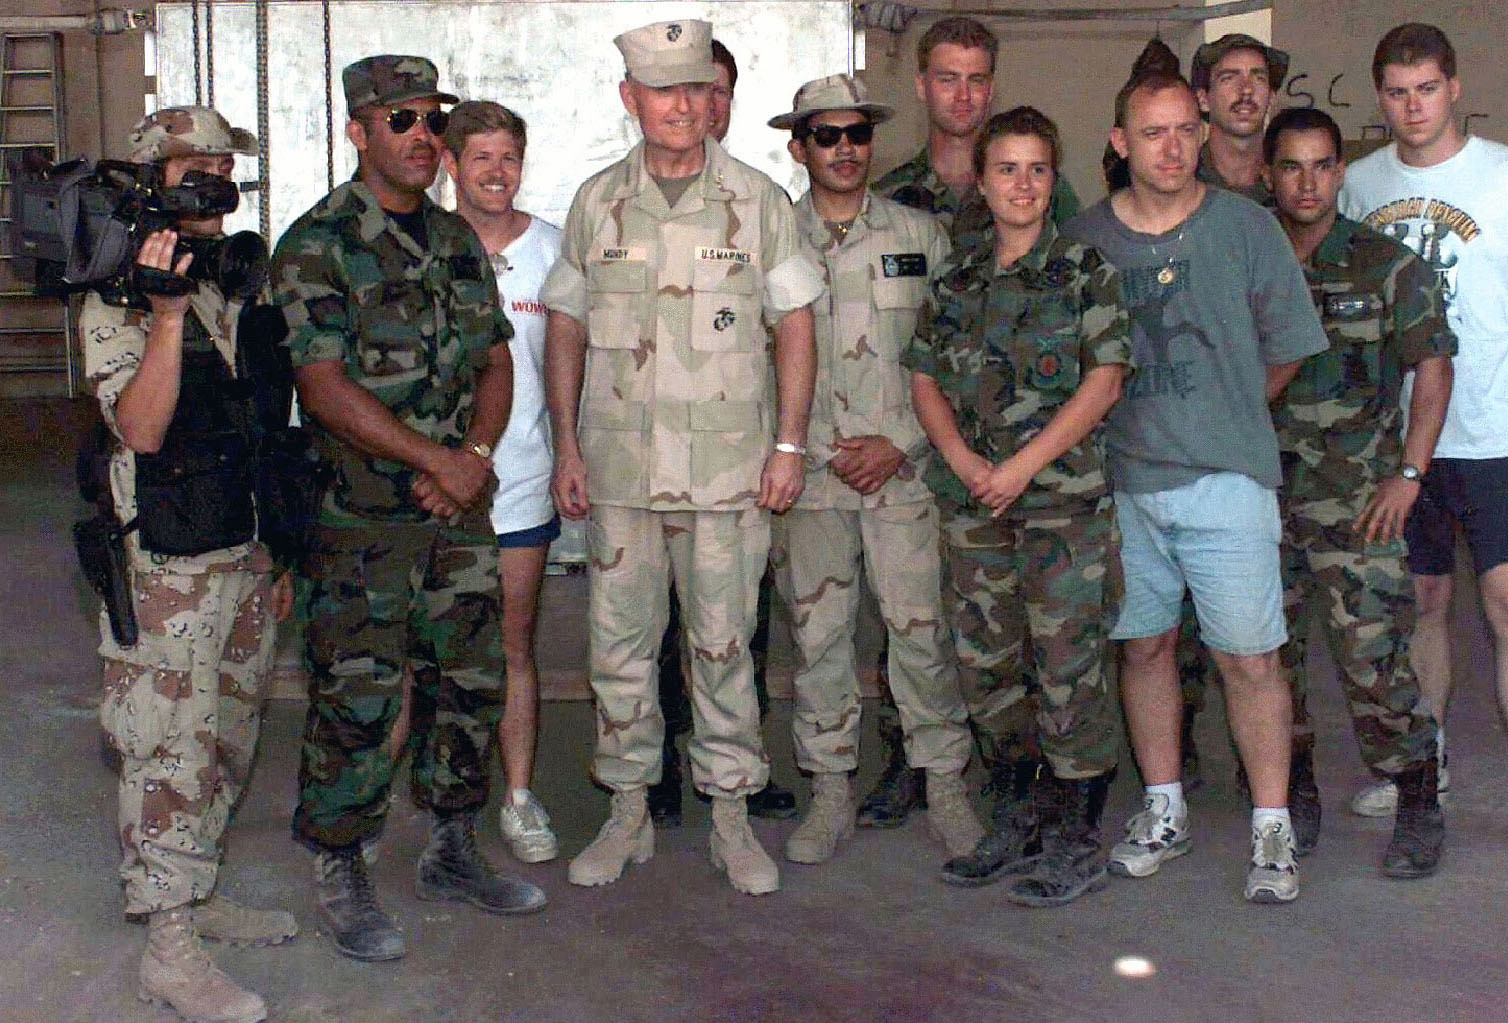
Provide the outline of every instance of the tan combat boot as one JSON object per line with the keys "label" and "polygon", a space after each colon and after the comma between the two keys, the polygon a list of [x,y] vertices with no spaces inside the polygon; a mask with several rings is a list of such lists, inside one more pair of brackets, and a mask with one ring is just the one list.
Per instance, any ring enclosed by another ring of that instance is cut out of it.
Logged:
{"label": "tan combat boot", "polygon": [[778,868],[762,847],[749,826],[745,797],[718,797],[713,798],[713,829],[710,841],[712,863],[717,869],[725,871],[732,887],[743,894],[758,895],[773,892],[779,889]]}
{"label": "tan combat boot", "polygon": [[610,817],[602,826],[593,842],[570,862],[568,872],[569,882],[583,886],[596,886],[608,884],[617,880],[628,863],[642,864],[652,857],[654,852],[654,829],[647,810],[646,789],[641,786],[615,792],[612,797]]}
{"label": "tan combat boot", "polygon": [[813,798],[804,821],[788,836],[785,845],[785,857],[792,862],[810,864],[823,863],[833,856],[839,843],[851,837],[855,828],[856,807],[846,772],[833,773],[817,773],[813,775]]}
{"label": "tan combat boot", "polygon": [[259,1023],[267,1018],[266,1005],[261,997],[242,988],[217,968],[204,950],[194,926],[192,912],[187,906],[153,913],[149,917],[147,945],[140,964],[138,996],[145,1002],[171,1007],[188,1023]]}
{"label": "tan combat boot", "polygon": [[295,936],[298,932],[297,924],[291,913],[279,910],[263,910],[245,907],[222,895],[216,893],[203,902],[194,906],[192,911],[195,928],[201,937],[234,945],[266,946],[279,944]]}
{"label": "tan combat boot", "polygon": [[942,840],[950,855],[954,857],[964,856],[974,850],[985,832],[969,803],[960,772],[928,769],[926,773],[926,789],[929,823],[933,832]]}

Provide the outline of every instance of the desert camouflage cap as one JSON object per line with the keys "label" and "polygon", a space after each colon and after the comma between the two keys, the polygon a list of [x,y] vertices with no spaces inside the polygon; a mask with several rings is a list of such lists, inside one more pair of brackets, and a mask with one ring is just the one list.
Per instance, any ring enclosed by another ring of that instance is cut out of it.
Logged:
{"label": "desert camouflage cap", "polygon": [[868,102],[867,89],[863,82],[848,74],[836,74],[804,83],[795,93],[792,111],[772,118],[768,122],[769,126],[778,129],[792,129],[804,119],[816,113],[838,110],[855,110],[867,115],[871,122],[877,124],[890,118],[893,114],[892,108],[882,104]]}
{"label": "desert camouflage cap", "polygon": [[443,103],[459,103],[458,97],[438,90],[438,73],[434,64],[426,58],[417,56],[382,54],[363,58],[343,68],[342,82],[349,113],[373,104],[394,104],[414,99],[434,98]]}
{"label": "desert camouflage cap", "polygon": [[649,24],[626,32],[613,39],[623,56],[628,76],[641,83],[655,88],[687,83],[715,82],[717,78],[716,66],[712,58],[710,22],[690,19]]}
{"label": "desert camouflage cap", "polygon": [[139,121],[127,136],[129,159],[134,162],[146,163],[178,156],[231,154],[257,155],[259,143],[252,133],[231,126],[221,114],[207,106],[174,106],[160,109]]}
{"label": "desert camouflage cap", "polygon": [[1250,35],[1243,33],[1229,33],[1212,42],[1203,44],[1196,50],[1191,62],[1190,83],[1196,89],[1209,89],[1210,77],[1212,67],[1233,50],[1250,49],[1262,54],[1268,66],[1270,87],[1275,90],[1281,86],[1289,68],[1290,58],[1288,53],[1270,46]]}

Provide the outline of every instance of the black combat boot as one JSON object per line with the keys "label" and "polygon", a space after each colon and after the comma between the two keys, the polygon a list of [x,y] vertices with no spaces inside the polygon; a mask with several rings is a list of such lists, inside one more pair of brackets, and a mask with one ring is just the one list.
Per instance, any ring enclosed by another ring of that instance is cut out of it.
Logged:
{"label": "black combat boot", "polygon": [[346,956],[363,961],[395,960],[406,953],[403,933],[381,907],[367,871],[367,863],[358,847],[343,851],[322,851],[315,857],[316,891],[318,907],[339,951]]}
{"label": "black combat boot", "polygon": [[754,817],[779,820],[790,819],[796,816],[796,799],[794,793],[771,780],[760,790],[748,796],[746,800],[748,814]]}
{"label": "black combat boot", "polygon": [[1393,776],[1398,789],[1398,804],[1393,835],[1384,855],[1382,866],[1383,875],[1391,878],[1412,879],[1430,876],[1437,871],[1445,835],[1444,814],[1439,804],[1438,783],[1438,763],[1433,756],[1427,762],[1415,765]]}
{"label": "black combat boot", "polygon": [[1107,883],[1107,856],[1101,842],[1100,824],[1113,771],[1089,779],[1061,780],[1044,771],[1043,787],[1053,790],[1056,819],[1043,827],[1042,854],[1032,874],[1012,884],[1005,897],[1015,904],[1038,908],[1064,905],[1091,891],[1102,889]]}
{"label": "black combat boot", "polygon": [[1315,850],[1320,836],[1322,810],[1314,770],[1312,745],[1302,749],[1296,748],[1292,751],[1291,760],[1288,804],[1294,835],[1296,857],[1304,857]]}
{"label": "black combat boot", "polygon": [[683,821],[682,801],[683,781],[681,758],[673,737],[668,729],[662,755],[662,780],[647,787],[647,803],[650,816],[656,826],[669,827],[679,827]]}
{"label": "black combat boot", "polygon": [[475,836],[475,816],[469,812],[438,816],[431,828],[429,844],[419,860],[416,893],[420,899],[428,901],[453,900],[465,901],[489,913],[506,914],[524,914],[542,910],[546,903],[545,894],[540,888],[526,881],[499,876],[477,848]]}
{"label": "black combat boot", "polygon": [[993,800],[991,815],[992,829],[969,854],[949,859],[941,868],[941,879],[946,883],[967,887],[978,887],[990,884],[1005,876],[1025,872],[1035,866],[1042,851],[1041,833],[1044,815],[1050,816],[1049,793],[1045,790],[1047,767],[1036,760],[991,762],[989,787]]}
{"label": "black combat boot", "polygon": [[857,816],[857,826],[871,828],[895,828],[903,824],[912,810],[925,807],[925,770],[910,768],[906,762],[903,733],[898,718],[894,721],[884,721],[880,730],[881,745],[886,757],[886,765],[879,780],[860,804]]}

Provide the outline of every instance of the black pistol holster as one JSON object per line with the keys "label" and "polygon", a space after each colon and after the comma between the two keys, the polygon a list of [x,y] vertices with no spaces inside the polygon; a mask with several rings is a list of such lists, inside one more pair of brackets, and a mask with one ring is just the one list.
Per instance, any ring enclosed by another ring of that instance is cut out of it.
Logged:
{"label": "black pistol holster", "polygon": [[96,505],[96,515],[76,522],[72,527],[75,549],[84,577],[103,601],[114,639],[121,647],[133,647],[139,638],[124,536],[134,524],[122,525],[115,514],[109,479],[109,465],[113,444],[109,430],[100,422],[80,449],[75,466],[80,495],[87,501]]}

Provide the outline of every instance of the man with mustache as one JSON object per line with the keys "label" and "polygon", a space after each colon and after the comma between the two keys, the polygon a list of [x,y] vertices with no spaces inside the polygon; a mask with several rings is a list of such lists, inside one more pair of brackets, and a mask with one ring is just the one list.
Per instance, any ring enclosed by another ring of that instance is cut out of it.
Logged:
{"label": "man with mustache", "polygon": [[1208,136],[1199,154],[1197,177],[1205,183],[1239,193],[1265,206],[1271,206],[1271,194],[1264,181],[1262,152],[1263,134],[1273,96],[1281,86],[1289,65],[1289,55],[1243,33],[1230,33],[1215,41],[1199,46],[1191,62],[1190,77],[1201,111],[1208,123]]}
{"label": "man with mustache", "polygon": [[892,116],[889,107],[869,102],[863,82],[842,73],[806,83],[796,93],[792,111],[769,120],[770,127],[791,130],[790,153],[809,172],[811,188],[795,205],[804,251],[824,272],[826,292],[816,304],[817,372],[805,486],[799,502],[775,523],[772,561],[785,602],[792,608],[796,659],[793,735],[797,764],[813,778],[813,799],[803,823],[786,839],[786,859],[807,864],[825,862],[854,831],[856,807],[849,780],[858,763],[860,708],[854,653],[861,564],[866,566],[887,629],[890,686],[904,714],[910,766],[925,771],[929,820],[952,856],[967,854],[984,833],[967,800],[961,774],[970,756],[967,720],[941,604],[938,512],[923,476],[931,449],[910,402],[910,379],[899,358],[914,329],[930,276],[947,253],[947,239],[932,217],[868,192],[874,126]]}
{"label": "man with mustache", "polygon": [[504,663],[496,540],[488,516],[495,479],[490,455],[509,418],[512,395],[511,327],[498,306],[497,286],[483,245],[467,223],[428,200],[448,119],[440,106],[458,99],[437,89],[437,69],[423,57],[382,55],[356,61],[342,75],[350,117],[346,134],[359,153],[359,173],[300,217],[279,240],[272,271],[276,298],[284,311],[301,407],[313,424],[322,462],[330,477],[303,570],[310,584],[306,638],[312,675],[293,834],[316,852],[316,894],[321,915],[341,953],[360,960],[390,960],[406,954],[404,936],[378,902],[360,846],[379,836],[386,816],[392,768],[388,737],[401,706],[404,667],[412,667],[413,798],[434,817],[415,886],[421,900],[463,900],[491,913],[528,913],[544,908],[545,894],[532,884],[497,876],[476,847],[475,817],[487,801],[490,743],[504,703]]}

